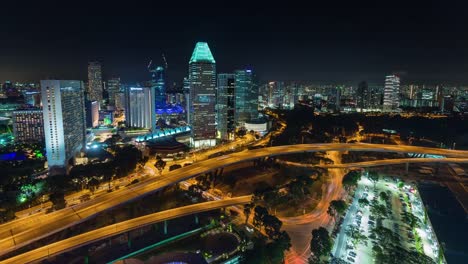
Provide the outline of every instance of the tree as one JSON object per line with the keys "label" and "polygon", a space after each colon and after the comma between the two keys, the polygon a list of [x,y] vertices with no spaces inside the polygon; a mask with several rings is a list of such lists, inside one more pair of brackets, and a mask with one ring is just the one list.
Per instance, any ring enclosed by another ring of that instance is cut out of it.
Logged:
{"label": "tree", "polygon": [[251,211],[253,207],[253,204],[251,203],[247,204],[245,204],[243,210],[243,212],[245,216],[246,220],[245,219],[245,224],[249,223],[248,222],[249,216],[250,218]]}
{"label": "tree", "polygon": [[253,225],[257,227],[258,228],[262,226],[263,225],[265,216],[268,215],[268,212],[266,208],[262,206],[256,206],[254,210],[254,212]]}
{"label": "tree", "polygon": [[237,134],[238,137],[243,138],[247,133],[247,129],[244,127],[242,127],[238,129]]}
{"label": "tree", "polygon": [[418,227],[420,226],[420,222],[419,218],[418,218],[413,214],[410,212],[406,212],[405,210],[402,215],[402,220],[406,223],[412,228]]}
{"label": "tree", "polygon": [[99,181],[94,177],[93,177],[89,180],[88,185],[88,187],[91,192],[94,193],[94,192],[99,185]]}
{"label": "tree", "polygon": [[284,263],[285,251],[289,250],[291,246],[291,241],[289,235],[284,231],[279,233],[277,238],[267,243],[264,236],[253,236],[252,240],[254,244],[254,250],[248,250],[245,254],[242,263],[268,264],[277,264]]}
{"label": "tree", "polygon": [[399,189],[400,188],[401,189],[402,187],[403,189],[404,183],[403,181],[399,181],[397,185]]}
{"label": "tree", "polygon": [[332,202],[331,200],[329,207],[327,211],[328,214],[333,217],[336,218],[336,216],[342,215],[346,210],[348,207],[348,205],[342,200],[333,200]]}
{"label": "tree", "polygon": [[124,147],[114,146],[114,155],[113,166],[116,167],[116,176],[121,177],[126,175],[136,169],[137,164],[142,160],[142,152],[133,145],[125,145]]}
{"label": "tree", "polygon": [[332,241],[328,232],[325,228],[321,227],[317,229],[312,230],[312,238],[310,244],[310,248],[315,260],[320,260],[318,259],[322,256],[328,256],[331,251],[332,247],[333,246]]}
{"label": "tree", "polygon": [[281,231],[273,241],[267,244],[266,249],[268,253],[268,258],[270,261],[270,263],[284,263],[284,256],[285,256],[284,252],[290,249],[291,245],[291,241],[289,236],[287,232],[285,231]]}
{"label": "tree", "polygon": [[266,233],[270,239],[276,239],[279,235],[282,224],[282,222],[275,216],[267,214],[267,215],[264,216],[263,222],[264,228]]}
{"label": "tree", "polygon": [[379,196],[382,201],[387,202],[389,201],[389,195],[385,192],[381,191],[383,192],[380,192]]}
{"label": "tree", "polygon": [[369,171],[368,176],[369,180],[374,183],[374,189],[376,186],[376,184],[379,180],[379,175],[377,171]]}
{"label": "tree", "polygon": [[351,171],[344,175],[342,182],[343,186],[348,190],[352,187],[355,187],[360,179],[361,177],[361,173],[357,171]]}
{"label": "tree", "polygon": [[164,169],[166,165],[166,162],[163,160],[162,160],[161,156],[158,155],[156,158],[156,163],[154,165],[159,172],[160,174],[161,176],[161,174]]}
{"label": "tree", "polygon": [[59,191],[55,191],[49,195],[49,199],[53,204],[54,211],[55,210],[57,210],[62,209],[66,207],[66,202],[65,197],[63,192]]}
{"label": "tree", "polygon": [[351,238],[354,245],[356,245],[360,242],[367,238],[364,234],[361,233],[359,229],[355,226],[350,226],[346,231],[346,235],[350,237]]}
{"label": "tree", "polygon": [[372,206],[370,210],[372,214],[374,214],[380,217],[387,217],[388,215],[386,207],[384,205],[377,203],[376,204]]}
{"label": "tree", "polygon": [[309,176],[301,175],[295,179],[288,184],[288,188],[289,194],[293,200],[298,201],[303,200],[309,193],[309,188],[313,183],[314,182]]}
{"label": "tree", "polygon": [[4,223],[15,219],[16,218],[15,211],[13,209],[9,208],[4,211],[0,211],[0,223]]}
{"label": "tree", "polygon": [[201,185],[195,184],[191,185],[190,185],[188,189],[188,192],[190,196],[196,199],[200,199],[202,196],[203,189]]}
{"label": "tree", "polygon": [[113,178],[115,175],[115,167],[112,166],[112,164],[105,164],[107,165],[102,171],[103,180],[108,182],[108,191],[111,191],[111,182]]}
{"label": "tree", "polygon": [[271,189],[271,190],[264,193],[263,196],[263,200],[267,206],[268,207],[271,209],[272,207],[276,206],[280,198],[280,196],[278,191],[275,187],[275,189]]}
{"label": "tree", "polygon": [[361,207],[365,206],[369,206],[370,204],[369,200],[368,200],[365,198],[361,198],[357,200],[359,201],[358,202]]}

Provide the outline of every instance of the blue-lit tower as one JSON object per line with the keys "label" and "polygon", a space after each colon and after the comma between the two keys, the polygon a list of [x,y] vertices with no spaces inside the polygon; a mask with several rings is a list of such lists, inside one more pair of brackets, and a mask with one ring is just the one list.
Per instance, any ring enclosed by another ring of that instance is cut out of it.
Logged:
{"label": "blue-lit tower", "polygon": [[151,86],[154,88],[155,94],[155,102],[156,108],[164,108],[166,105],[166,93],[165,74],[165,70],[162,66],[153,67],[152,68],[150,64],[150,69],[149,69],[152,74]]}

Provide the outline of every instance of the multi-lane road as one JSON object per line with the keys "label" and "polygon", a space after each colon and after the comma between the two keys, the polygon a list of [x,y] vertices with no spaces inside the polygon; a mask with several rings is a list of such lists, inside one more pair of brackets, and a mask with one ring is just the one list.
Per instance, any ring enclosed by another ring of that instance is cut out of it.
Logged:
{"label": "multi-lane road", "polygon": [[8,259],[0,263],[25,263],[36,262],[47,258],[88,244],[142,227],[148,225],[184,216],[203,212],[225,207],[249,203],[251,202],[251,195],[238,197],[221,200],[199,203],[159,212],[147,215],[111,225],[62,240]]}
{"label": "multi-lane road", "polygon": [[291,154],[305,152],[334,151],[360,151],[414,153],[443,155],[449,157],[468,158],[468,151],[461,151],[421,147],[355,143],[351,144],[341,143],[329,143],[327,144],[310,144],[279,146],[245,151],[198,162],[186,167],[181,168],[153,178],[144,182],[133,185],[108,193],[89,201],[48,214],[16,220],[0,225],[0,255],[5,254],[39,239],[86,220],[101,212],[133,200],[184,180],[213,170],[231,165],[264,157]]}
{"label": "multi-lane road", "polygon": [[287,164],[295,166],[314,168],[314,167],[329,168],[343,168],[343,169],[356,167],[358,168],[383,166],[404,164],[409,163],[468,163],[468,158],[403,158],[399,159],[390,159],[370,161],[356,162],[352,163],[336,164],[305,164],[297,162],[294,162],[279,160],[276,161],[283,164]]}

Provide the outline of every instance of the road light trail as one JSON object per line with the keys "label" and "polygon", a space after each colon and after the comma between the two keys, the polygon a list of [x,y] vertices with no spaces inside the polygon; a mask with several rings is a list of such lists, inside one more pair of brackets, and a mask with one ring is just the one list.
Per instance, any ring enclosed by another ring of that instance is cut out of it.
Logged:
{"label": "road light trail", "polygon": [[37,215],[34,219],[27,218],[14,221],[0,225],[0,255],[2,255],[29,244],[35,241],[82,222],[95,216],[99,213],[150,194],[169,186],[198,175],[231,165],[261,158],[305,152],[341,151],[361,151],[384,152],[415,153],[443,155],[449,157],[468,158],[468,151],[451,150],[410,146],[355,143],[351,144],[341,143],[324,143],[322,144],[304,144],[269,147],[229,154],[229,157],[222,160],[210,159],[171,171],[161,176],[104,194],[92,200],[77,205],[73,208],[83,219],[78,218],[72,208],[67,208],[47,214]]}
{"label": "road light trail", "polygon": [[369,167],[383,166],[392,165],[397,165],[409,163],[468,163],[468,158],[403,158],[401,159],[390,159],[371,161],[358,162],[339,164],[305,164],[297,162],[293,162],[276,159],[278,163],[300,167],[315,168],[319,167],[322,168],[342,168],[344,169],[356,167],[356,168]]}
{"label": "road light trail", "polygon": [[36,262],[58,254],[60,254],[85,245],[126,232],[148,225],[176,218],[188,215],[236,205],[250,203],[252,198],[251,194],[246,196],[237,197],[222,200],[199,203],[167,210],[143,216],[115,224],[74,236],[22,254],[0,262],[5,264],[12,263],[25,263]]}

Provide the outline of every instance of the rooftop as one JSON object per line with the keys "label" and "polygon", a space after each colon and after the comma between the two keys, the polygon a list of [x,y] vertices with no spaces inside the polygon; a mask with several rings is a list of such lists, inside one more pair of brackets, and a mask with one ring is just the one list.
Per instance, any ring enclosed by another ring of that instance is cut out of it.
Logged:
{"label": "rooftop", "polygon": [[200,62],[204,62],[215,63],[215,61],[210,49],[207,43],[205,42],[197,42],[191,58],[189,62],[189,63]]}

